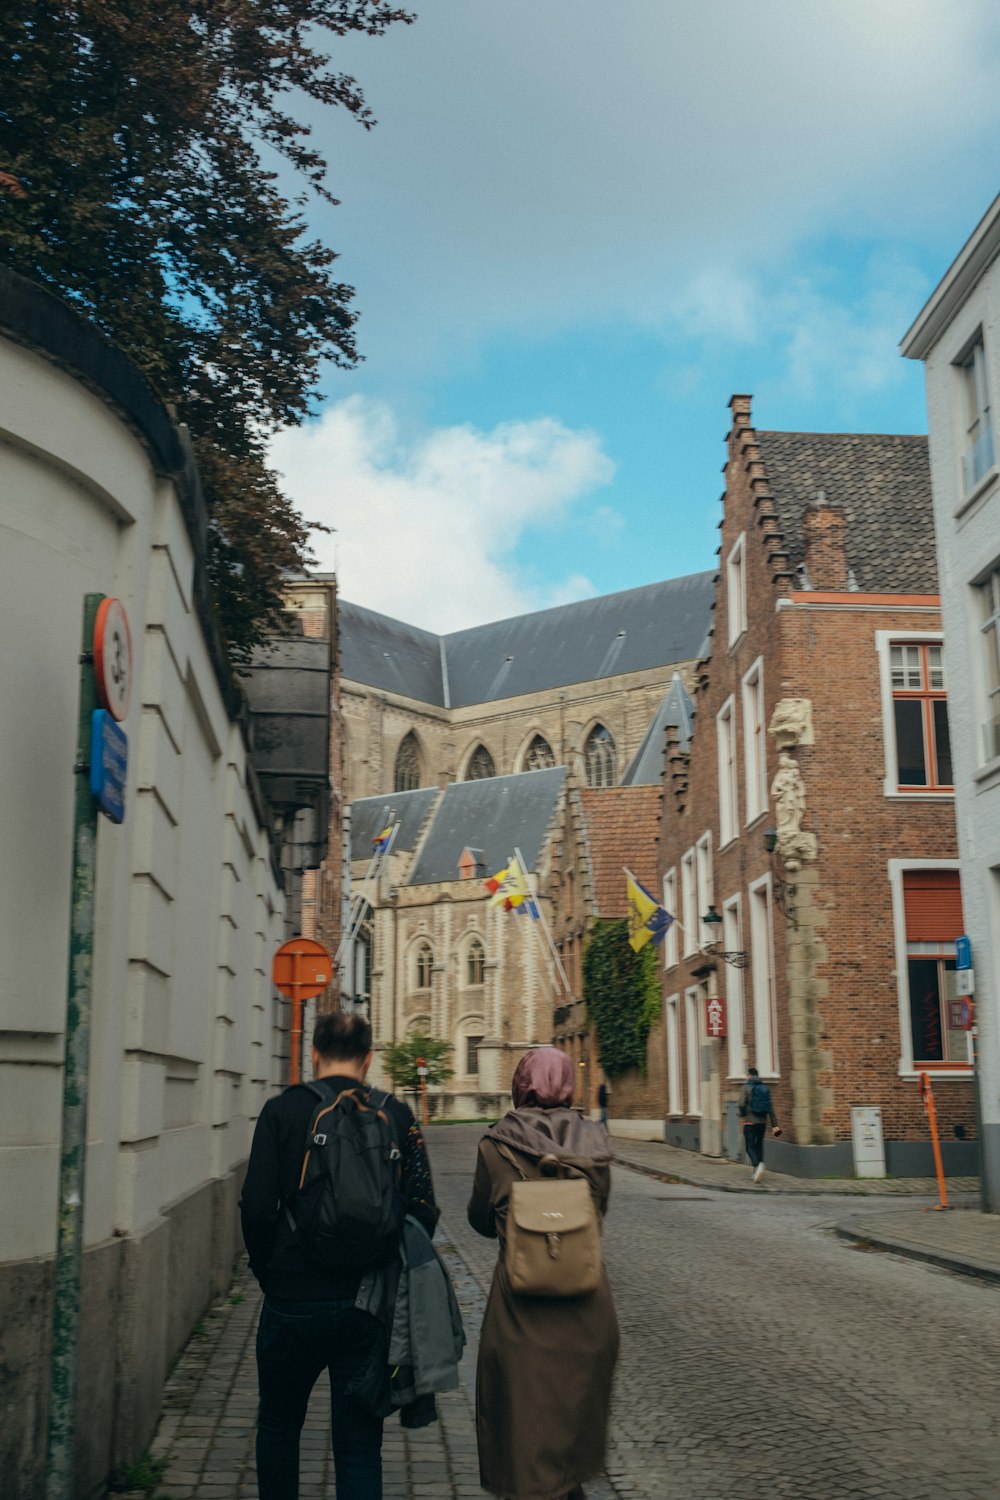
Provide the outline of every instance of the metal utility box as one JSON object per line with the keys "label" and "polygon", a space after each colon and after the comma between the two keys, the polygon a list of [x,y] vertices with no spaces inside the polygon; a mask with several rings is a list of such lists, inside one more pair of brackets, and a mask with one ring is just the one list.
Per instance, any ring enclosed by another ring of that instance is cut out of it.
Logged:
{"label": "metal utility box", "polygon": [[860,1178],[885,1177],[885,1157],[881,1110],[877,1107],[853,1107],[851,1111],[852,1121],[852,1138],[855,1175]]}

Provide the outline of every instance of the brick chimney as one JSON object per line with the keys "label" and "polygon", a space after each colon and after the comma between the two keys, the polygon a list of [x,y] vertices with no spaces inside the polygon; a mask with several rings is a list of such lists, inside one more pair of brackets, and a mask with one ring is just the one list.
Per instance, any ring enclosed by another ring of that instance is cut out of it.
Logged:
{"label": "brick chimney", "polygon": [[802,530],[805,570],[809,585],[813,590],[831,592],[846,592],[850,586],[846,547],[846,519],[840,504],[827,499],[825,491],[819,489],[814,500],[803,513]]}

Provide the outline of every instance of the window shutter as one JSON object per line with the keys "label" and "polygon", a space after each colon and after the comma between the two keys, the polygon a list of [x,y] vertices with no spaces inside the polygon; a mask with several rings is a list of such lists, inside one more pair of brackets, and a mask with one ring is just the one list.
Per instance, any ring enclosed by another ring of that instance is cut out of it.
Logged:
{"label": "window shutter", "polygon": [[907,941],[916,942],[953,941],[964,932],[959,875],[956,870],[929,870],[903,873],[903,886]]}

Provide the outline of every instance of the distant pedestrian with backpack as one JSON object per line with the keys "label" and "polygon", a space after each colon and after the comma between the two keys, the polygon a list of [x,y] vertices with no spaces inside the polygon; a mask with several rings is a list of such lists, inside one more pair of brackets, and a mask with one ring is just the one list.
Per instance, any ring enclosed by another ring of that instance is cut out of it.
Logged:
{"label": "distant pedestrian with backpack", "polygon": [[582,1483],[603,1469],[612,1380],[619,1344],[618,1324],[600,1249],[600,1231],[610,1192],[611,1149],[606,1129],[573,1109],[574,1069],[570,1058],[552,1046],[532,1048],[518,1064],[512,1083],[513,1108],[481,1140],[468,1218],[477,1233],[500,1240],[500,1250],[482,1327],[477,1378],[476,1411],[481,1483],[486,1490],[507,1500],[583,1500]]}
{"label": "distant pedestrian with backpack", "polygon": [[767,1125],[771,1124],[773,1136],[777,1137],[782,1133],[774,1112],[769,1086],[760,1079],[758,1071],[755,1067],[750,1067],[739,1099],[739,1113],[744,1122],[743,1128],[745,1147],[751,1167],[754,1182],[759,1182],[764,1174],[764,1141]]}
{"label": "distant pedestrian with backpack", "polygon": [[310,1393],[323,1369],[330,1371],[332,1438],[338,1500],[382,1500],[381,1444],[383,1419],[345,1392],[371,1365],[386,1331],[377,1317],[355,1303],[365,1274],[399,1262],[405,1215],[410,1214],[432,1234],[438,1216],[424,1143],[409,1107],[364,1083],[372,1060],[372,1029],[363,1015],[338,1012],[320,1017],[313,1034],[313,1082],[295,1085],[265,1103],[257,1123],[241,1201],[243,1233],[252,1270],[265,1294],[256,1344],[260,1399],[256,1450],[259,1500],[298,1500],[299,1441]]}

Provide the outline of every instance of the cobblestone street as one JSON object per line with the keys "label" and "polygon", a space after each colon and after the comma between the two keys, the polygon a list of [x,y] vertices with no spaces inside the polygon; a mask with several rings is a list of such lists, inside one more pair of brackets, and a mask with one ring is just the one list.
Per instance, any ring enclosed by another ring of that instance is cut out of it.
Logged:
{"label": "cobblestone street", "polygon": [[[667,1183],[618,1167],[604,1243],[623,1333],[607,1479],[588,1485],[588,1500],[726,1500],[748,1488],[795,1500],[848,1500],[861,1495],[891,1500],[992,1500],[996,1493],[997,1358],[1000,1353],[1000,1307],[994,1286],[890,1255],[857,1249],[832,1234],[844,1206],[837,1198],[738,1195]],[[171,1378],[154,1452],[167,1463],[158,1492],[179,1500],[250,1500],[254,1495],[253,1430],[256,1399],[253,1339],[260,1297],[245,1273],[230,1298],[203,1320]],[[436,1186],[445,1214],[438,1237],[454,1276],[470,1337],[460,1391],[439,1398],[440,1423],[414,1434],[388,1422],[384,1447],[386,1500],[473,1500],[479,1489],[473,1420],[476,1339],[496,1247],[472,1234],[464,1215],[480,1127],[454,1125],[429,1132]],[[302,1500],[332,1500],[335,1494],[329,1451],[327,1399],[324,1382],[316,1389],[303,1439]]]}

